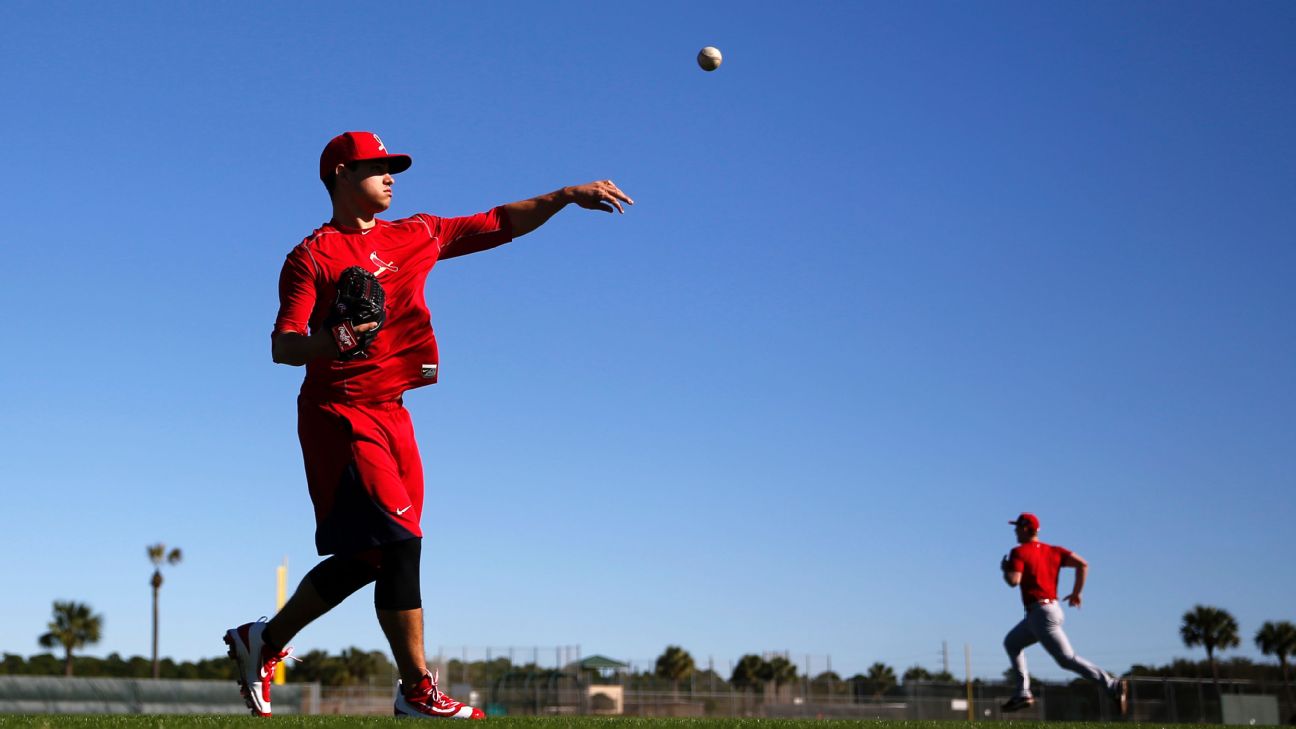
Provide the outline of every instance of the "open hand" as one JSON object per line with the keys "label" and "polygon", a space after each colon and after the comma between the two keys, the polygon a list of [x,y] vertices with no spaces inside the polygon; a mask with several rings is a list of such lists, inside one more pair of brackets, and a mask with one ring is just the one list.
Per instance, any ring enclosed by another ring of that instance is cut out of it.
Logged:
{"label": "open hand", "polygon": [[573,202],[584,209],[599,210],[610,213],[614,211],[624,213],[623,202],[633,206],[633,201],[610,180],[603,180],[567,188]]}
{"label": "open hand", "polygon": [[1082,601],[1080,593],[1076,592],[1073,592],[1064,598],[1068,605],[1075,608],[1080,608]]}

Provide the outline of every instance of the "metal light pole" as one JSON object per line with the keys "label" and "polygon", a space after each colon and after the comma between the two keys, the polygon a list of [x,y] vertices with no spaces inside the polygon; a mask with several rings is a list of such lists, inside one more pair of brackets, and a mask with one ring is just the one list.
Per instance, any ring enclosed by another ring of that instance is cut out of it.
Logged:
{"label": "metal light pole", "polygon": [[970,644],[965,644],[965,662],[968,722],[975,721],[975,714],[973,700],[973,686],[971,672],[971,657]]}

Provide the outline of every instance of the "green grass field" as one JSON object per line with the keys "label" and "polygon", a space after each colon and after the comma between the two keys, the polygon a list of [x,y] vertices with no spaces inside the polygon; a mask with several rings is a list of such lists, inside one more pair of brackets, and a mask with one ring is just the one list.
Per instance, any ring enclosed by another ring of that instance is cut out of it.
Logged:
{"label": "green grass field", "polygon": [[[970,729],[976,726],[985,727],[992,722],[891,721],[832,720],[828,721],[738,718],[688,719],[614,717],[508,717],[489,719],[487,726],[503,729],[660,729],[733,729],[758,727],[762,729],[807,729],[827,726],[858,726],[873,729]],[[267,727],[266,720],[247,716],[77,715],[0,715],[0,729],[89,729],[102,727],[108,729],[241,729],[249,727]],[[354,727],[409,727],[409,721],[386,717],[322,716],[308,717],[284,716],[269,720],[275,729],[340,729]],[[1114,729],[1115,724],[1071,722],[1035,722],[1013,721],[999,724],[1006,728],[1045,727],[1049,729]],[[1209,725],[1122,724],[1126,727],[1201,729]]]}

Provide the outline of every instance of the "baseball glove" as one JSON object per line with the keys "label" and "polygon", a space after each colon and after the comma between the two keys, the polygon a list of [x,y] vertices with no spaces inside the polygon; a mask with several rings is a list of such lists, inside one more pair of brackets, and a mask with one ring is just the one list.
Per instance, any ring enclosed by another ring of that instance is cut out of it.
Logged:
{"label": "baseball glove", "polygon": [[[345,361],[367,358],[369,346],[376,337],[385,320],[385,295],[381,285],[374,274],[358,266],[353,266],[344,270],[338,281],[336,299],[325,323],[338,347],[340,360]],[[356,332],[355,327],[367,323],[377,323],[378,327],[363,333]]]}

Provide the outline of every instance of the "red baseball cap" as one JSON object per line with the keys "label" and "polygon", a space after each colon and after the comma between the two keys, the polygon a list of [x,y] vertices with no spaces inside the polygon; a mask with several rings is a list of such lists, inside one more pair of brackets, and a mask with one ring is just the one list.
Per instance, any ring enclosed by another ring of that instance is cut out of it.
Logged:
{"label": "red baseball cap", "polygon": [[354,131],[341,134],[333,138],[325,147],[320,157],[320,178],[326,181],[334,172],[338,164],[367,160],[386,159],[390,161],[390,174],[396,174],[407,170],[412,164],[411,156],[403,154],[390,154],[381,140],[375,133],[364,131]]}
{"label": "red baseball cap", "polygon": [[1022,512],[1016,519],[1009,522],[1010,524],[1019,525],[1024,524],[1037,531],[1040,525],[1039,519],[1033,513]]}

